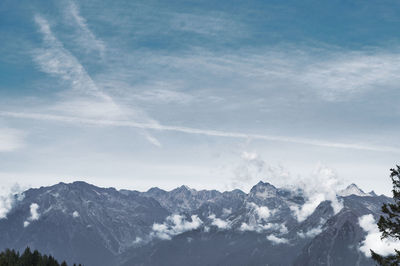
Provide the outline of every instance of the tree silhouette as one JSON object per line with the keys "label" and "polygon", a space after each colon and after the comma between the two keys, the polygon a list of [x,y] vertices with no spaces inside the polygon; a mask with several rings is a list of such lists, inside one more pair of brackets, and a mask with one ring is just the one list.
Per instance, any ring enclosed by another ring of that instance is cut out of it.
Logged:
{"label": "tree silhouette", "polygon": [[[68,266],[64,260],[60,265],[54,257],[45,255],[42,255],[36,250],[32,252],[28,246],[21,255],[14,250],[7,249],[3,252],[0,253],[0,266]],[[79,266],[83,266],[80,263]],[[76,264],[73,265],[76,266]]]}
{"label": "tree silhouette", "polygon": [[[381,216],[378,222],[378,227],[382,235],[382,239],[390,237],[396,239],[400,240],[400,168],[397,164],[395,169],[391,169],[391,174],[390,176],[392,180],[393,186],[392,192],[393,194],[394,203],[390,204],[384,204],[382,207],[382,212],[385,214]],[[395,250],[395,255],[383,256],[378,254],[371,250],[371,254],[373,259],[380,265],[389,266],[395,266],[400,265],[400,250]]]}

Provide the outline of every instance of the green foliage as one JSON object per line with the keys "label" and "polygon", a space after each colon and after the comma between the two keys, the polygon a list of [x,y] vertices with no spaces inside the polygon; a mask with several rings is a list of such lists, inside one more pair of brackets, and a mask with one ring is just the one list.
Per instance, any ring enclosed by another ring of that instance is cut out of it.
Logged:
{"label": "green foliage", "polygon": [[[394,203],[390,204],[384,204],[382,207],[382,211],[385,215],[381,216],[378,222],[378,227],[382,235],[382,239],[388,237],[400,240],[400,166],[396,165],[396,169],[391,169],[391,177],[393,185],[393,189],[392,191],[393,195]],[[386,257],[380,255],[371,250],[372,257],[379,265],[388,266],[400,265],[400,251],[395,250],[395,255],[386,256]]]}
{"label": "green foliage", "polygon": [[[28,246],[21,255],[17,251],[8,249],[0,253],[0,266],[60,266],[57,260],[52,256],[42,255],[36,250],[32,252]],[[67,263],[65,261],[61,263],[61,266],[67,266]],[[79,266],[83,266],[80,263]],[[76,266],[76,264],[73,265]]]}

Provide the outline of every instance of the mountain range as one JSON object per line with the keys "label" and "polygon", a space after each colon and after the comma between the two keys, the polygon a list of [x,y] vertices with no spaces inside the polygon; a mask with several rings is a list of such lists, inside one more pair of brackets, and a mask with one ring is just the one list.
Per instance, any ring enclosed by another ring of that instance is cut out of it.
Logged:
{"label": "mountain range", "polygon": [[[375,219],[379,217],[382,204],[392,202],[391,198],[371,192],[366,194],[354,184],[337,193],[337,198],[340,208],[335,208],[330,200],[316,201],[315,207],[301,189],[277,188],[271,184],[259,181],[247,194],[239,189],[222,192],[215,190],[197,190],[184,186],[168,191],[155,187],[145,192],[130,190],[117,190],[113,188],[101,188],[81,181],[68,184],[62,183],[51,186],[26,190],[21,194],[13,196],[13,206],[5,218],[0,219],[0,249],[11,248],[22,250],[28,246],[54,256],[59,260],[65,260],[69,263],[81,263],[87,266],[173,265],[374,265],[374,262],[361,251],[360,247],[367,234],[360,225],[360,218],[366,215],[372,215]],[[307,214],[302,216],[296,215],[300,211]]]}

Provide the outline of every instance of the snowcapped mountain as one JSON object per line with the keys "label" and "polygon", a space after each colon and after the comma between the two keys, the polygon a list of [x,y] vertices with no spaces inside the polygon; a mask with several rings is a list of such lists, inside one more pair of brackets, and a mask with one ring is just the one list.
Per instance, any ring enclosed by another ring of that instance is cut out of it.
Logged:
{"label": "snowcapped mountain", "polygon": [[359,197],[372,196],[376,196],[376,194],[372,191],[368,193],[366,193],[357,186],[354,183],[350,185],[343,190],[338,193],[338,195],[344,197],[352,195],[361,196]]}
{"label": "snowcapped mountain", "polygon": [[197,190],[182,186],[171,191],[166,191],[155,187],[145,192],[101,188],[82,182],[75,182],[70,184],[59,183],[53,186],[26,190],[22,196],[16,194],[13,207],[4,219],[0,219],[0,249],[13,248],[21,250],[28,246],[53,255],[58,259],[82,263],[87,266],[96,265],[246,265],[373,265],[372,260],[359,250],[367,233],[359,225],[360,217],[371,214],[375,217],[379,217],[381,204],[392,201],[386,197],[364,192],[353,184],[337,194],[337,199],[341,209],[333,208],[331,202],[322,199],[305,197],[302,192],[276,188],[272,184],[260,182],[253,187],[248,194],[238,190],[222,192],[214,190]]}

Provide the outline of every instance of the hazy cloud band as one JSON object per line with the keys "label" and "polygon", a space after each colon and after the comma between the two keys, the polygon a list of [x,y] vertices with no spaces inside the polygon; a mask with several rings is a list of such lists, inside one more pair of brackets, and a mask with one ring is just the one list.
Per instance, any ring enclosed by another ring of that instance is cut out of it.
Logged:
{"label": "hazy cloud band", "polygon": [[352,149],[372,151],[400,153],[400,149],[386,146],[379,146],[360,144],[352,144],[309,139],[279,136],[256,134],[249,134],[237,132],[232,132],[208,129],[201,129],[188,127],[164,125],[155,122],[153,123],[141,123],[132,121],[116,120],[103,120],[82,118],[69,116],[55,115],[51,115],[39,113],[9,112],[0,112],[0,116],[27,119],[43,120],[70,123],[77,123],[89,125],[109,126],[128,127],[165,131],[172,131],[193,134],[221,137],[239,138],[246,139],[254,139],[270,141],[275,141],[291,143],[317,146],[335,148]]}

